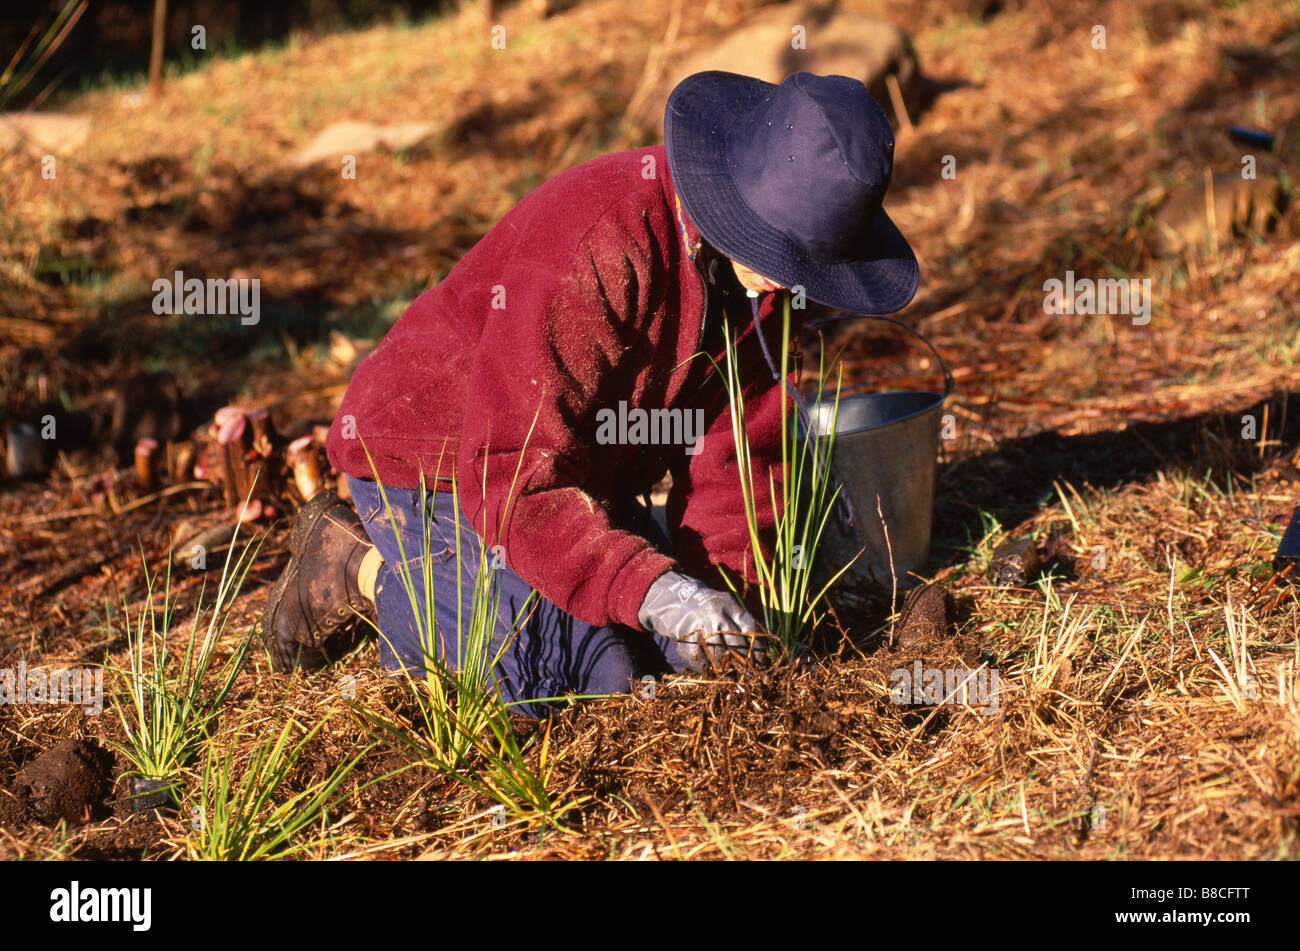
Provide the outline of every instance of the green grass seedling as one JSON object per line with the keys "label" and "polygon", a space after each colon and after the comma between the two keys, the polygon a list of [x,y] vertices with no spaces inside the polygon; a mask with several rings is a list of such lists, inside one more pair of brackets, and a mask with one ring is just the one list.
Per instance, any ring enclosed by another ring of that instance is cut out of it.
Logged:
{"label": "green grass seedling", "polygon": [[[781,485],[769,474],[767,500],[763,500],[753,474],[753,453],[745,425],[745,404],[735,338],[724,321],[725,349],[723,368],[747,527],[754,564],[764,629],[776,637],[780,655],[791,658],[806,649],[819,618],[815,610],[828,589],[850,566],[841,566],[820,589],[814,583],[813,567],[840,489],[832,477],[829,463],[834,447],[842,377],[838,378],[827,432],[800,433],[791,418],[791,397],[781,385]],[[790,299],[786,295],[783,309],[780,371],[782,381],[788,378],[791,330]],[[759,527],[759,505],[771,505],[774,531],[771,555],[765,549]],[[727,582],[738,594],[736,583],[727,575]]]}
{"label": "green grass seedling", "polygon": [[[406,682],[416,706],[415,730],[385,715],[362,709],[362,715],[414,764],[422,764],[437,769],[463,785],[496,800],[514,815],[538,815],[555,825],[554,818],[573,804],[559,805],[549,793],[548,741],[544,735],[537,772],[526,764],[530,743],[519,743],[509,719],[509,705],[500,696],[494,671],[530,614],[536,594],[530,594],[503,635],[497,637],[500,615],[500,591],[494,583],[495,569],[486,546],[480,543],[476,560],[462,546],[458,482],[449,480],[453,503],[454,562],[456,566],[456,631],[446,631],[436,618],[437,593],[433,575],[434,528],[428,505],[429,497],[423,478],[420,485],[421,545],[415,559],[409,558],[394,519],[394,511],[372,462],[372,471],[403,563],[396,567],[416,621],[424,663],[422,680],[406,674]],[[513,498],[520,470],[517,466],[508,497]]]}
{"label": "green grass seedling", "polygon": [[288,716],[273,741],[258,743],[236,780],[236,743],[219,748],[211,742],[201,771],[197,801],[191,803],[194,832],[186,841],[186,852],[190,859],[250,861],[313,854],[337,846],[338,838],[325,827],[329,811],[344,797],[337,795],[340,785],[370,747],[335,767],[328,776],[293,794],[277,796],[300,760],[309,743],[330,719],[326,716],[294,742],[295,721]]}
{"label": "green grass seedling", "polygon": [[228,550],[213,603],[204,608],[202,587],[178,658],[172,656],[174,600],[171,595],[170,558],[158,606],[155,602],[157,576],[145,565],[146,599],[133,624],[128,610],[123,614],[130,646],[129,661],[126,668],[105,662],[105,669],[121,686],[112,699],[127,740],[115,745],[142,778],[174,779],[203,741],[229,693],[249,651],[253,635],[251,630],[241,639],[233,653],[216,670],[215,687],[206,684],[214,666],[217,645],[227,631],[232,607],[260,546],[260,540],[246,545],[236,560],[234,540]]}

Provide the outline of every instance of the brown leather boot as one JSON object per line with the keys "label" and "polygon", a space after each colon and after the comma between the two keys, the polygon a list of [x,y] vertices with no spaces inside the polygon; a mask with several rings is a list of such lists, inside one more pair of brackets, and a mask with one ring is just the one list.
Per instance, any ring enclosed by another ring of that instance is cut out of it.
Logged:
{"label": "brown leather boot", "polygon": [[289,543],[290,561],[269,594],[261,635],[272,657],[273,670],[284,673],[298,667],[308,670],[318,669],[352,648],[367,625],[361,625],[362,618],[374,618],[373,606],[357,587],[357,574],[363,557],[371,545],[360,520],[352,507],[333,492],[323,491],[314,496],[299,510]]}

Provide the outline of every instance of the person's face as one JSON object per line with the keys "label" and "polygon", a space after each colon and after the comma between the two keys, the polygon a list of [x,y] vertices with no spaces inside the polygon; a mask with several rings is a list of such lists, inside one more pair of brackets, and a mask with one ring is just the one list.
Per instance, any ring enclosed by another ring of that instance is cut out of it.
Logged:
{"label": "person's face", "polygon": [[783,286],[763,276],[732,259],[731,264],[738,280],[746,290],[762,293],[784,289]]}

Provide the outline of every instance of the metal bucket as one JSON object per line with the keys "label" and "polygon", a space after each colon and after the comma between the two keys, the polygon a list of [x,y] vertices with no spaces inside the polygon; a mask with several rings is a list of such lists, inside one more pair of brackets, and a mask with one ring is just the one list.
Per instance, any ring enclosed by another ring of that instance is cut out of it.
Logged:
{"label": "metal bucket", "polygon": [[834,512],[828,521],[818,558],[823,570],[834,573],[852,560],[849,571],[889,591],[895,583],[899,592],[915,585],[929,555],[939,437],[943,405],[954,384],[946,365],[928,340],[897,321],[890,320],[919,338],[933,352],[944,375],[944,391],[887,391],[841,397],[836,417],[833,396],[809,405],[809,430],[824,437],[835,420],[835,439],[830,468],[852,508],[852,527],[846,527]]}

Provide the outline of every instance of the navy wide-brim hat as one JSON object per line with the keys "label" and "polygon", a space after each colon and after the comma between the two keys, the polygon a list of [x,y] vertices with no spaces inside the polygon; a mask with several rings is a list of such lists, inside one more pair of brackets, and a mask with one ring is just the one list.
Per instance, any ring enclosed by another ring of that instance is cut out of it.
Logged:
{"label": "navy wide-brim hat", "polygon": [[916,258],[902,234],[880,206],[892,175],[894,140],[886,117],[858,79],[796,72],[778,85],[732,73],[711,70],[686,77],[669,95],[665,118],[665,147],[674,187],[686,211],[706,241],[728,257],[787,288],[802,287],[808,299],[852,313],[885,314],[900,310],[912,300],[920,277]]}

